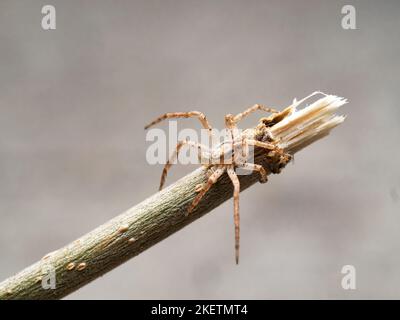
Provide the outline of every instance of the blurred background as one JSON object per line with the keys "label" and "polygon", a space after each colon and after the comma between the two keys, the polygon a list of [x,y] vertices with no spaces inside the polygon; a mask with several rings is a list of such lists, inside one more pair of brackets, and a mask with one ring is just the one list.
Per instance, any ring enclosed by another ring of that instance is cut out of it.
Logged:
{"label": "blurred background", "polygon": [[[325,1],[209,0],[75,1],[1,0],[0,8],[0,280],[7,278],[54,250],[67,244],[156,192],[162,167],[147,164],[144,125],[161,113],[197,109],[203,111],[215,127],[222,128],[225,113],[237,113],[256,102],[283,109],[296,97],[301,98],[316,90],[347,97],[350,101],[341,111],[349,117],[327,137],[296,155],[295,165],[289,165],[280,176],[271,176],[268,184],[258,184],[241,194],[241,261],[239,267],[234,264],[233,204],[230,200],[211,213],[68,297],[76,299],[119,299],[232,298],[259,299],[292,298],[400,298],[400,182],[398,149],[400,110],[398,101],[400,6],[399,1]],[[41,28],[42,5],[51,4],[56,8],[57,30],[45,31]],[[356,7],[357,30],[343,30],[341,9],[347,3]],[[356,290],[343,290],[341,268],[348,263],[356,268]],[[195,166],[175,166],[168,178],[169,183],[191,171]],[[182,120],[181,127],[201,128],[196,120]],[[241,123],[244,128],[252,126],[257,122],[258,114]]]}

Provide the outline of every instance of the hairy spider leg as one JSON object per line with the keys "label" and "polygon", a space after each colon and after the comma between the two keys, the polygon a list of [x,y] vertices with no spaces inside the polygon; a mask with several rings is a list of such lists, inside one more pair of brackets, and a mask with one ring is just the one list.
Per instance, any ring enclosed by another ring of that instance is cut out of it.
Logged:
{"label": "hairy spider leg", "polygon": [[272,150],[276,149],[276,146],[274,144],[262,142],[257,140],[251,139],[247,139],[246,141],[248,145],[255,146],[266,149],[271,151]]}
{"label": "hairy spider leg", "polygon": [[218,166],[216,170],[210,175],[206,183],[203,187],[199,192],[188,209],[188,214],[190,214],[198,204],[203,197],[206,193],[212,186],[212,185],[216,183],[221,176],[226,170],[226,166]]}
{"label": "hairy spider leg", "polygon": [[245,163],[240,166],[240,168],[258,172],[260,175],[259,183],[266,183],[268,180],[268,178],[266,170],[260,165],[252,163]]}
{"label": "hairy spider leg", "polygon": [[256,104],[251,107],[247,109],[241,113],[238,114],[233,118],[236,124],[238,122],[247,116],[256,111],[261,110],[267,112],[274,113],[278,113],[278,111],[272,108],[266,107],[262,105]]}
{"label": "hairy spider leg", "polygon": [[238,178],[233,167],[234,166],[231,166],[227,168],[227,172],[232,182],[234,189],[233,193],[234,203],[234,215],[235,237],[235,256],[236,264],[240,263],[239,262],[239,253],[240,231],[240,226],[239,205],[240,183]]}
{"label": "hairy spider leg", "polygon": [[190,118],[194,117],[198,118],[204,128],[208,130],[210,137],[212,134],[212,128],[206,117],[202,112],[196,111],[192,111],[188,112],[182,112],[166,113],[162,115],[153,121],[149,124],[145,126],[145,130],[156,124],[162,121],[167,119],[178,118]]}
{"label": "hairy spider leg", "polygon": [[210,150],[205,146],[199,143],[194,142],[185,140],[181,141],[179,141],[175,148],[174,152],[168,160],[163,169],[160,181],[159,191],[163,188],[168,172],[171,167],[173,163],[178,157],[180,151],[183,146],[186,145],[193,148],[197,148],[199,161],[201,163],[203,159],[206,159],[209,163],[210,161]]}

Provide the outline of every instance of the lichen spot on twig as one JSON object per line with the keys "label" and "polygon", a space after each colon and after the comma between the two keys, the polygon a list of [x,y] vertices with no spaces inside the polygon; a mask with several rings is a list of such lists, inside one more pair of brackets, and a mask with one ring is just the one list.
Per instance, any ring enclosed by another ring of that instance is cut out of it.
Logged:
{"label": "lichen spot on twig", "polygon": [[129,230],[129,225],[125,224],[123,225],[121,225],[118,229],[118,233],[124,233]]}
{"label": "lichen spot on twig", "polygon": [[75,267],[75,263],[72,262],[70,263],[66,266],[66,268],[69,272],[70,271],[74,269]]}
{"label": "lichen spot on twig", "polygon": [[76,268],[76,270],[80,271],[84,270],[87,266],[88,265],[84,262],[81,263],[80,262]]}
{"label": "lichen spot on twig", "polygon": [[52,251],[52,252],[46,254],[42,259],[42,260],[46,260],[50,258],[55,252],[56,251]]}

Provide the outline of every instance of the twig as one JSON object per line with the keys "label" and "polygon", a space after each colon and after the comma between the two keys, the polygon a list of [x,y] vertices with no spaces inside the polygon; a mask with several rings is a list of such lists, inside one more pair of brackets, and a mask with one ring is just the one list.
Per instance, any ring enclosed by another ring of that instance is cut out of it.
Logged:
{"label": "twig", "polygon": [[[0,299],[56,299],[61,298],[76,290],[135,256],[213,209],[221,204],[232,196],[232,186],[228,177],[224,176],[216,183],[190,215],[186,215],[187,209],[196,195],[196,186],[205,182],[207,169],[199,168],[164,190],[155,194],[149,198],[77,240],[62,248],[47,255],[38,262],[6,280],[0,284]],[[313,142],[327,135],[331,129],[343,121],[344,117],[334,115],[335,110],[347,101],[335,96],[326,96],[302,110],[293,112],[293,114],[279,122],[269,129],[273,137],[286,152],[293,154]],[[279,167],[278,160],[270,157],[266,157],[265,150],[255,149],[255,162],[267,168]],[[265,126],[262,121],[256,128],[247,130],[246,133],[261,141],[265,140]],[[241,191],[258,181],[258,174],[240,176]],[[56,289],[47,289],[43,288],[42,282],[47,283],[48,277],[52,269],[55,273]]]}

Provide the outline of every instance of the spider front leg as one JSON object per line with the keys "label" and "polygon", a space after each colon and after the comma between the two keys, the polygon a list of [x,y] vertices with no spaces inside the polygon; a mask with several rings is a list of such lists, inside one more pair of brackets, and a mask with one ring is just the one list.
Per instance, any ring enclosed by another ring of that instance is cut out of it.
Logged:
{"label": "spider front leg", "polygon": [[199,192],[188,209],[187,213],[190,214],[198,204],[203,197],[206,193],[212,186],[212,185],[216,183],[221,176],[225,171],[227,167],[220,166],[222,167],[217,167],[217,168],[209,177],[205,185],[199,191]]}
{"label": "spider front leg", "polygon": [[247,139],[246,141],[248,145],[254,146],[266,149],[267,150],[271,151],[277,148],[276,147],[274,144],[262,142],[257,140],[251,139]]}
{"label": "spider front leg", "polygon": [[197,148],[198,152],[198,159],[201,164],[203,159],[207,160],[208,164],[210,161],[210,150],[205,146],[199,143],[194,142],[185,140],[182,141],[179,141],[176,147],[174,152],[168,160],[163,169],[162,175],[161,176],[159,189],[160,191],[163,187],[169,170],[172,165],[177,158],[181,149],[184,145],[187,145],[193,148]]}
{"label": "spider front leg", "polygon": [[238,114],[233,118],[235,123],[236,123],[252,113],[256,111],[260,110],[272,113],[278,113],[278,111],[272,108],[267,107],[257,104],[255,104],[255,105]]}
{"label": "spider front leg", "polygon": [[198,118],[204,128],[208,130],[210,137],[212,132],[212,128],[208,121],[206,117],[202,112],[196,111],[192,111],[188,112],[182,112],[166,113],[162,115],[153,121],[149,124],[145,126],[145,130],[156,124],[164,120],[174,118],[190,118],[194,117]]}
{"label": "spider front leg", "polygon": [[261,165],[250,163],[245,163],[240,166],[240,167],[246,169],[259,172],[260,176],[260,183],[266,183],[268,180],[267,172],[266,171]]}
{"label": "spider front leg", "polygon": [[239,205],[240,183],[238,178],[233,167],[234,166],[227,168],[227,172],[232,182],[234,189],[233,195],[234,201],[234,214],[235,236],[235,256],[236,264],[240,263],[239,262],[239,253],[240,231],[240,226]]}

